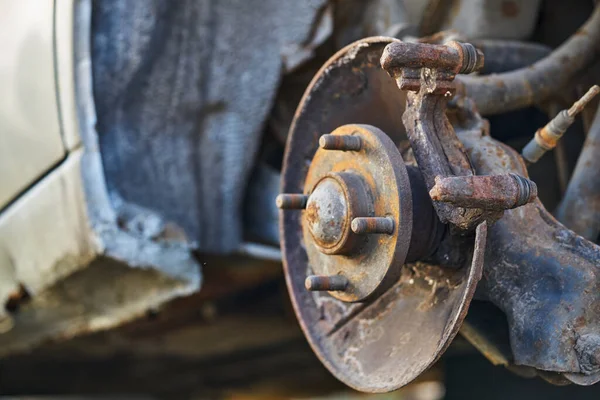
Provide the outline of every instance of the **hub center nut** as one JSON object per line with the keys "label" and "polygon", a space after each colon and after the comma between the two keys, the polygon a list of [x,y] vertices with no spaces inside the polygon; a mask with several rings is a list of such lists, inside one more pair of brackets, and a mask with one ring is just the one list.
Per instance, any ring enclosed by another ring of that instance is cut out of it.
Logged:
{"label": "hub center nut", "polygon": [[330,177],[326,177],[317,186],[309,198],[307,204],[305,215],[309,229],[314,239],[324,248],[329,249],[335,247],[341,240],[344,235],[346,229],[348,214],[348,203],[341,185],[334,179]]}
{"label": "hub center nut", "polygon": [[320,251],[325,254],[350,254],[360,239],[351,229],[351,223],[355,217],[366,217],[373,214],[373,206],[365,184],[358,175],[351,172],[341,172],[337,173],[329,173],[317,183],[308,200],[304,217],[309,231]]}

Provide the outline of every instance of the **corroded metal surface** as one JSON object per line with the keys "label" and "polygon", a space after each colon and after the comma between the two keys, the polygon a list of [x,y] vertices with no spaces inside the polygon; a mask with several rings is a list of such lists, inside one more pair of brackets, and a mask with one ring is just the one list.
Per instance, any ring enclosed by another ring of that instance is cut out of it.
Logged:
{"label": "corroded metal surface", "polygon": [[448,346],[456,334],[464,318],[482,270],[487,227],[484,222],[477,230],[476,248],[471,267],[456,271],[443,269],[436,266],[420,263],[406,265],[399,281],[395,286],[343,325],[327,335],[320,344],[329,359],[323,360],[337,377],[354,388],[371,392],[381,392],[393,390],[408,383],[432,365]]}
{"label": "corroded metal surface", "polygon": [[[336,257],[339,264],[345,255],[326,255],[311,243],[314,239],[306,223],[302,222],[309,210],[281,210],[280,222],[286,279],[296,314],[313,350],[336,377],[356,389],[372,392],[383,392],[393,390],[411,381],[436,361],[457,333],[481,275],[487,228],[485,221],[477,227],[473,243],[473,236],[467,237],[466,256],[456,268],[443,268],[426,262],[414,262],[398,269],[394,284],[384,292],[358,303],[340,302],[338,292],[306,291],[306,277],[319,267],[312,260]],[[282,192],[309,194],[322,178],[321,172],[311,177],[314,168],[344,166],[345,157],[358,157],[356,152],[329,151],[317,150],[317,142],[321,135],[330,133],[339,126],[350,123],[368,123],[383,129],[391,138],[399,139],[405,135],[400,115],[405,95],[395,87],[395,81],[377,64],[385,46],[394,39],[373,38],[351,45],[334,56],[321,70],[309,87],[298,109],[288,140],[282,179]],[[429,203],[429,215],[435,216],[419,171],[402,166],[409,177],[404,193],[395,194],[409,205],[408,198],[414,199],[413,191],[419,192],[419,207]],[[415,210],[399,219],[394,217],[394,231],[406,240],[409,215],[414,219]],[[376,160],[370,160],[371,166],[345,162],[345,167],[363,171],[360,177],[374,174],[369,168],[381,168]],[[420,227],[415,230],[440,238],[430,230],[438,224],[428,217],[422,220],[429,228]],[[387,234],[379,234],[373,245],[386,247]],[[384,173],[390,187],[404,189],[394,181],[394,174]],[[369,262],[358,264],[365,269],[364,279],[371,279]],[[421,250],[413,256],[417,259],[429,255],[430,251]],[[409,234],[411,248],[421,243]],[[355,127],[338,134],[349,135]],[[369,126],[370,133],[382,131]],[[398,154],[395,162],[403,163]],[[374,211],[373,216],[384,217]],[[370,188],[379,186],[369,183]]]}
{"label": "corroded metal surface", "polygon": [[[319,275],[343,275],[350,281],[346,291],[336,291],[330,295],[345,301],[360,301],[389,288],[399,277],[400,269],[406,258],[412,234],[412,197],[409,179],[403,160],[394,144],[384,132],[372,126],[351,124],[340,127],[327,136],[354,136],[360,138],[360,151],[333,151],[321,148],[316,153],[312,161],[305,180],[304,193],[310,196],[302,221],[304,246],[308,255],[310,272]],[[351,229],[356,217],[389,217],[393,221],[391,234],[360,234]]]}
{"label": "corroded metal surface", "polygon": [[480,176],[464,176],[440,178],[436,177],[435,184],[430,193],[431,198],[435,201],[447,202],[460,207],[471,208],[478,208],[490,210],[500,210],[516,208],[531,202],[537,198],[537,187],[535,183],[518,175],[510,173],[508,174]]}
{"label": "corroded metal surface", "polygon": [[[514,364],[533,367],[541,371],[559,372],[570,381],[580,384],[590,384],[600,380],[600,364],[595,356],[600,350],[600,341],[596,333],[600,331],[600,311],[597,306],[599,302],[600,284],[597,271],[597,265],[600,258],[600,247],[580,237],[557,222],[538,200],[514,210],[507,210],[499,221],[490,227],[485,261],[484,276],[479,292],[501,309],[507,316]],[[467,102],[451,112],[451,118],[458,127],[457,134],[463,143],[478,174],[487,175],[491,174],[514,173],[527,176],[526,166],[515,150],[491,138],[487,130],[487,124],[474,111]]]}
{"label": "corroded metal surface", "polygon": [[[379,90],[366,100],[355,88],[346,86],[364,68],[383,82],[417,93],[409,93],[403,119],[412,150],[424,182],[408,179],[410,194],[429,192],[440,220],[460,229],[464,235],[476,226],[475,245],[467,240],[460,242],[450,228],[435,244],[435,252],[425,259],[422,252],[400,270],[396,284],[383,293],[376,293],[359,304],[348,305],[322,293],[308,292],[302,287],[306,276],[325,264],[340,267],[341,271],[324,271],[334,276],[344,270],[343,263],[312,247],[306,225],[304,236],[300,236],[300,213],[282,214],[282,234],[287,279],[297,315],[314,350],[329,369],[340,379],[351,386],[364,391],[386,391],[399,387],[413,379],[436,360],[460,327],[485,261],[484,278],[479,293],[507,315],[512,355],[508,362],[555,383],[592,384],[600,379],[600,312],[597,307],[600,284],[596,271],[600,248],[563,227],[548,213],[537,198],[536,185],[529,180],[524,161],[515,150],[489,137],[489,124],[479,116],[471,100],[459,97],[448,103],[457,73],[480,67],[477,53],[468,54],[468,46],[408,44],[393,41],[383,52],[381,63],[394,80],[386,81],[358,56],[362,52],[366,57],[375,52],[370,44],[360,42],[340,53],[317,75],[300,106],[289,139],[282,184],[284,192],[310,194],[318,180],[310,175],[317,168],[335,172],[336,165],[364,170],[364,166],[341,161],[361,152],[366,141],[347,140],[355,127],[337,132],[346,138],[327,138],[321,146],[337,149],[325,155],[323,148],[315,153],[317,134],[331,132],[330,123],[347,123],[355,119],[375,117],[370,111],[379,110],[373,125],[386,126],[397,124],[398,113],[385,113],[395,105],[401,111],[404,107],[403,97]],[[378,232],[384,240],[404,232],[403,219],[386,220],[382,214],[374,214],[353,220],[352,230],[359,233]],[[339,104],[337,99],[356,93],[356,103],[349,113],[350,104]],[[485,238],[490,221],[487,250],[484,256]],[[372,280],[367,268],[361,280]],[[348,54],[353,56],[344,64],[338,62]],[[361,87],[372,88],[367,79]]]}
{"label": "corroded metal surface", "polygon": [[[353,215],[362,215],[361,211],[367,212],[367,207],[360,207],[362,202],[353,202],[358,204],[352,204],[344,194],[350,190],[346,182],[356,178],[350,174],[329,174],[319,181],[310,193],[304,218],[306,230],[318,248],[320,252],[327,254],[337,254],[344,253],[352,247],[354,241],[349,230],[350,221]],[[361,191],[362,197],[366,197],[366,190],[361,182],[357,182],[357,186],[363,186],[356,189]]]}
{"label": "corroded metal surface", "polygon": [[[482,69],[484,56],[470,44],[452,41],[444,45],[416,43],[392,43],[386,47],[381,59],[381,65],[396,81],[399,89],[408,90],[406,107],[403,116],[403,120],[414,155],[429,191],[435,186],[436,180],[453,176],[468,177],[474,175],[470,162],[446,115],[447,104],[455,89],[454,78],[459,73],[468,73]],[[483,221],[493,222],[501,216],[501,211],[485,208],[469,208],[468,204],[461,206],[440,201],[435,201],[434,206],[440,220],[463,232],[472,230]],[[489,193],[489,197],[493,197],[494,193]]]}

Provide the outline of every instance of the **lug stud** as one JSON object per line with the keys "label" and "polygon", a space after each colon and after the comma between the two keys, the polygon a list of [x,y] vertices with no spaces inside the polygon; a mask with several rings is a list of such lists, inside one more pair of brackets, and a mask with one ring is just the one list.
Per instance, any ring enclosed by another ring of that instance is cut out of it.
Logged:
{"label": "lug stud", "polygon": [[391,235],[394,231],[394,220],[389,217],[359,217],[352,220],[351,227],[352,231],[357,234],[386,234]]}
{"label": "lug stud", "polygon": [[305,209],[308,199],[308,195],[298,194],[279,194],[276,199],[276,204],[278,208],[283,210],[290,209]]}
{"label": "lug stud", "polygon": [[319,141],[319,145],[322,149],[329,150],[352,151],[359,151],[361,148],[361,141],[360,137],[356,136],[348,135],[337,135],[325,134],[320,137]]}
{"label": "lug stud", "polygon": [[311,275],[306,278],[305,282],[305,286],[307,290],[312,291],[343,291],[347,288],[348,284],[348,279],[341,275],[323,276],[325,275]]}

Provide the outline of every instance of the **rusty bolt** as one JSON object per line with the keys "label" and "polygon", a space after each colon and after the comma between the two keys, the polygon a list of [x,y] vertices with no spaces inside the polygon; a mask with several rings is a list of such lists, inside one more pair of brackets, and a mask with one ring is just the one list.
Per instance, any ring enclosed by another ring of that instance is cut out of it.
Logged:
{"label": "rusty bolt", "polygon": [[393,234],[394,230],[394,220],[389,217],[357,217],[352,220],[351,227],[352,231],[357,234]]}
{"label": "rusty bolt", "polygon": [[459,73],[466,74],[478,71],[483,68],[484,64],[484,55],[482,51],[476,48],[472,44],[468,43],[463,43],[456,41],[450,41],[445,45],[455,48],[459,53],[461,57],[461,60]]}
{"label": "rusty bolt", "polygon": [[308,195],[298,194],[279,194],[276,199],[276,204],[278,208],[283,210],[290,209],[302,209],[306,208],[306,206],[308,199]]}
{"label": "rusty bolt", "polygon": [[349,282],[347,278],[341,275],[326,276],[322,275],[311,275],[306,278],[305,282],[305,286],[307,290],[312,291],[344,291],[347,287]]}
{"label": "rusty bolt", "polygon": [[319,140],[319,144],[322,149],[329,150],[354,151],[359,151],[361,148],[361,141],[360,137],[356,136],[346,135],[336,135],[326,134],[321,136]]}
{"label": "rusty bolt", "polygon": [[459,207],[470,208],[478,208],[488,210],[502,210],[515,208],[526,204],[534,200],[537,196],[537,185],[530,180],[514,174],[504,175],[474,176],[457,176],[442,178],[438,176],[435,180],[435,184],[430,191],[430,195],[433,201],[447,202]]}

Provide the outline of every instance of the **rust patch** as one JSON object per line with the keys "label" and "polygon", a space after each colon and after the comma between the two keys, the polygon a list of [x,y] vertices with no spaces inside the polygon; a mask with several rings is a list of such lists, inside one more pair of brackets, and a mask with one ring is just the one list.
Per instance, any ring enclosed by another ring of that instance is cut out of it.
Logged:
{"label": "rust patch", "polygon": [[310,224],[314,224],[318,222],[319,206],[317,203],[311,203],[306,209],[305,215],[304,215],[306,219]]}

